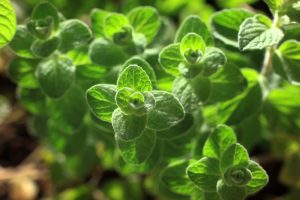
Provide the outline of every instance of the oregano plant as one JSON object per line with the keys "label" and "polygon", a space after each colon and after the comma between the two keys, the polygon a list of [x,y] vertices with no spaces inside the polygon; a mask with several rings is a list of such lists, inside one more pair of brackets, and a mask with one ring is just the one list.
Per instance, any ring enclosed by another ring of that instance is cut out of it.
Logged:
{"label": "oregano plant", "polygon": [[[16,26],[15,16],[9,0],[1,0],[0,5],[0,26],[5,31],[0,31],[0,48],[6,45],[15,55],[8,68],[8,76],[17,86],[17,96],[21,104],[30,113],[29,132],[39,139],[48,156],[45,160],[49,166],[53,181],[63,185],[72,180],[84,180],[94,167],[100,167],[102,172],[113,171],[128,182],[136,180],[141,191],[161,199],[196,200],[243,200],[258,193],[268,184],[269,176],[262,161],[253,156],[254,148],[272,151],[268,142],[279,132],[300,133],[299,116],[300,105],[295,102],[299,95],[300,72],[299,15],[299,1],[289,0],[264,0],[270,10],[264,13],[244,5],[253,1],[228,1],[217,5],[228,8],[212,13],[209,23],[202,15],[190,14],[178,20],[168,17],[161,3],[139,3],[132,1],[122,9],[93,8],[88,19],[69,19],[52,4],[48,2],[38,3],[28,18]],[[141,199],[145,196],[135,198],[125,195],[123,199]],[[178,9],[189,3],[178,5]]]}

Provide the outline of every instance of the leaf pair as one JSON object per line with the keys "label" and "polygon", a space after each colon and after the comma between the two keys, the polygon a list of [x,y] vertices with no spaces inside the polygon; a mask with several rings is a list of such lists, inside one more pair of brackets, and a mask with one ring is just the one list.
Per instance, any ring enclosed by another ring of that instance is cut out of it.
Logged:
{"label": "leaf pair", "polygon": [[92,21],[92,28],[97,38],[92,44],[89,53],[92,61],[97,64],[109,67],[122,63],[128,56],[142,53],[147,45],[151,44],[160,29],[161,23],[160,16],[154,8],[145,6],[136,8],[130,12],[126,16],[122,14],[112,13],[101,10],[93,10],[91,15]]}

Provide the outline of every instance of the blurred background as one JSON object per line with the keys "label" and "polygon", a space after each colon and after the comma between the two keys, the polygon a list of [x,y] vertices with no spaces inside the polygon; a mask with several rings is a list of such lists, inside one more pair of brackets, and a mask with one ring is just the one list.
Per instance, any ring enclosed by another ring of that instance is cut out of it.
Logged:
{"label": "blurred background", "polygon": [[[32,121],[30,114],[26,112],[20,104],[16,95],[16,85],[10,81],[7,75],[7,67],[13,58],[13,54],[7,49],[0,49],[0,200],[31,200],[38,199],[87,200],[91,199],[104,200],[139,200],[156,199],[147,191],[146,187],[139,184],[139,177],[133,175],[126,178],[113,170],[105,170],[99,165],[101,154],[101,145],[97,145],[92,149],[87,149],[89,157],[81,157],[77,154],[71,154],[67,152],[53,153],[44,141],[38,139],[35,135],[29,134],[28,123],[42,123],[42,121]],[[188,15],[197,13],[209,25],[211,16],[215,11],[226,8],[241,7],[258,10],[269,15],[269,10],[262,0],[145,0],[49,0],[68,18],[78,18],[89,23],[89,13],[94,8],[100,8],[111,11],[127,12],[140,5],[150,5],[156,7],[162,15],[170,17],[176,27]],[[260,149],[256,148],[251,153],[256,155],[270,176],[270,184],[256,196],[249,198],[255,200],[268,199],[273,200],[288,199],[295,200],[300,199],[300,193],[296,187],[300,187],[300,178],[288,179],[282,178],[283,161],[267,153],[261,153]],[[41,0],[12,0],[13,4],[17,12],[18,24],[23,23],[30,14],[33,8]],[[278,136],[277,141],[297,141],[292,137],[284,136]],[[300,164],[300,157],[292,157],[288,162]],[[80,139],[72,142],[74,146],[80,146]],[[57,145],[62,142],[54,139]],[[293,191],[289,188],[293,185]],[[293,170],[300,171],[300,168]]]}

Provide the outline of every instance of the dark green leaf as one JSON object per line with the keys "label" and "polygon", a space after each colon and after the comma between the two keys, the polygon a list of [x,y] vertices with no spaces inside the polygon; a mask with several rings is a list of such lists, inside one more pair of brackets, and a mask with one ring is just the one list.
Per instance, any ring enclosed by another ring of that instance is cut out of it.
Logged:
{"label": "dark green leaf", "polygon": [[57,37],[53,37],[53,38],[46,40],[38,40],[34,42],[30,49],[35,56],[40,57],[48,57],[57,50],[60,44],[60,39]]}
{"label": "dark green leaf", "polygon": [[219,181],[218,183],[217,190],[218,193],[222,199],[223,200],[244,200],[246,196],[246,191],[245,187],[227,186],[223,181]]}
{"label": "dark green leaf", "polygon": [[44,20],[48,17],[51,17],[54,23],[55,28],[58,28],[59,22],[59,14],[56,8],[51,4],[47,2],[41,2],[43,3],[39,3],[34,9],[31,18],[34,20]]}

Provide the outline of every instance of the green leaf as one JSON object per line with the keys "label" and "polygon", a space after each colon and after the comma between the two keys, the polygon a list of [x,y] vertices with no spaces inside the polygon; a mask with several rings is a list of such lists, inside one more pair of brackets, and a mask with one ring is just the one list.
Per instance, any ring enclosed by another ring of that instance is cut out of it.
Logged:
{"label": "green leaf", "polygon": [[38,83],[36,78],[35,75],[35,71],[38,64],[39,63],[35,60],[21,59],[15,58],[10,64],[8,68],[8,74],[11,80],[12,80],[20,86],[22,87],[29,88],[36,88],[38,87]]}
{"label": "green leaf", "polygon": [[15,34],[16,30],[16,15],[14,10],[11,4],[10,0],[1,0],[0,5],[0,27],[1,31],[0,36],[0,48],[7,45],[13,38]]}
{"label": "green leaf", "polygon": [[137,139],[142,134],[146,127],[147,121],[147,117],[146,115],[142,116],[128,115],[124,114],[119,108],[113,112],[112,119],[112,124],[114,131],[116,135],[119,139],[127,141],[131,141]]}
{"label": "green leaf", "polygon": [[234,131],[229,127],[225,125],[219,125],[208,138],[203,148],[203,155],[208,157],[215,158],[219,160],[220,160],[224,153],[229,147],[237,142],[237,140]]}
{"label": "green leaf", "polygon": [[188,62],[192,64],[199,62],[199,61],[202,57],[205,51],[206,45],[204,41],[201,36],[195,33],[189,33],[183,37],[180,44],[180,50],[181,54],[186,60]]}
{"label": "green leaf", "polygon": [[92,64],[88,54],[89,48],[88,46],[84,46],[80,48],[78,48],[68,52],[68,57],[72,60],[73,64],[77,66],[88,65]]}
{"label": "green leaf", "polygon": [[87,102],[91,111],[92,111],[95,116],[104,121],[111,122],[112,118],[112,115],[117,106],[115,102],[115,98],[117,90],[115,85],[103,84],[98,84],[88,89],[86,93]]}
{"label": "green leaf", "polygon": [[41,2],[43,3],[39,3],[34,9],[32,13],[32,14],[31,18],[36,21],[39,20],[44,20],[48,17],[51,17],[53,21],[55,29],[56,28],[58,28],[59,22],[59,17],[58,10],[51,4],[47,2]]}
{"label": "green leaf", "polygon": [[96,38],[103,37],[105,37],[104,30],[104,23],[105,19],[109,14],[110,13],[104,10],[98,9],[93,9],[91,13],[91,27],[93,31]]}
{"label": "green leaf", "polygon": [[220,165],[221,169],[223,172],[230,167],[234,166],[243,167],[247,167],[249,162],[249,156],[247,150],[241,145],[237,143],[238,144],[234,144],[227,148],[221,158]]}
{"label": "green leaf", "polygon": [[195,33],[201,36],[205,42],[208,46],[212,45],[213,41],[210,32],[205,24],[198,16],[194,15],[188,17],[183,21],[178,30],[175,37],[175,42],[180,42],[185,35],[189,33]]}
{"label": "green leaf", "polygon": [[223,200],[244,200],[246,196],[246,191],[245,187],[227,186],[223,181],[219,181],[218,183],[217,190],[218,193],[222,199]]}
{"label": "green leaf", "polygon": [[30,48],[33,54],[38,57],[48,57],[57,50],[60,44],[60,39],[57,37],[53,37],[53,38],[46,40],[36,40]]}
{"label": "green leaf", "polygon": [[167,92],[161,91],[153,91],[152,94],[153,94],[155,98],[156,104],[155,108],[148,114],[148,119],[147,128],[154,130],[160,131],[165,130],[174,126],[184,119],[185,115],[183,106],[181,104],[178,100],[173,94]]}
{"label": "green leaf", "polygon": [[131,65],[122,71],[118,79],[117,84],[118,89],[123,89],[121,88],[127,87],[133,89],[133,90],[138,92],[151,91],[152,89],[152,84],[147,74],[142,68],[137,65]]}
{"label": "green leaf", "polygon": [[23,87],[19,87],[17,91],[18,96],[22,105],[25,109],[31,113],[36,115],[43,114],[47,112],[46,99],[46,97],[39,88],[30,89]]}
{"label": "green leaf", "polygon": [[255,15],[254,17],[248,18],[244,21],[240,27],[240,29],[238,35],[238,39],[239,47],[242,51],[246,50],[250,50],[263,49],[270,46],[278,44],[280,42],[284,35],[282,31],[278,28],[274,27],[272,27],[272,21],[267,17],[263,15]]}
{"label": "green leaf", "polygon": [[279,10],[283,2],[282,0],[264,0],[264,1],[268,6],[270,9],[270,10],[274,11]]}
{"label": "green leaf", "polygon": [[14,53],[21,57],[26,58],[35,58],[35,57],[31,51],[29,50],[36,39],[27,29],[24,25],[18,25],[16,31],[16,33],[10,44],[10,48],[14,51]]}
{"label": "green leaf", "polygon": [[103,28],[105,34],[107,38],[112,39],[113,39],[114,35],[123,31],[124,31],[124,27],[126,27],[130,26],[129,22],[126,16],[121,14],[113,13],[111,13],[105,18]]}
{"label": "green leaf", "polygon": [[280,46],[276,52],[276,54],[274,60],[274,65],[276,72],[280,74],[282,77],[286,79],[293,84],[298,85],[300,84],[300,42],[295,40],[288,40],[281,44]]}
{"label": "green leaf", "polygon": [[261,83],[261,78],[259,74],[255,70],[249,69],[242,69],[243,76],[248,80],[248,85],[246,89],[240,94],[234,98],[225,102],[220,104],[218,111],[219,122],[222,123],[233,124],[237,124],[250,117],[257,113],[261,107],[263,102],[263,93]]}
{"label": "green leaf", "polygon": [[183,58],[180,53],[180,44],[178,43],[176,44],[172,44],[168,46],[163,49],[162,50],[159,55],[159,62],[163,69],[168,73],[176,77],[180,75],[179,69],[178,68],[180,64],[183,60]]}
{"label": "green leaf", "polygon": [[247,184],[246,188],[247,194],[253,194],[259,191],[260,190],[268,183],[269,179],[267,174],[263,168],[257,163],[253,161],[250,161],[248,168],[251,171],[252,177],[251,181]]}
{"label": "green leaf", "polygon": [[75,79],[75,67],[70,59],[66,57],[62,56],[60,57],[56,57],[50,60],[47,60],[39,64],[36,71],[36,76],[40,85],[41,89],[50,97],[53,98],[57,98],[63,96],[71,87],[72,86]]}
{"label": "green leaf", "polygon": [[203,57],[201,60],[201,65],[202,63],[203,67],[201,74],[204,76],[209,76],[216,72],[216,71],[224,65],[226,64],[227,60],[226,56],[225,55],[220,49],[214,47],[210,47],[208,48],[207,48]]}
{"label": "green leaf", "polygon": [[160,28],[161,24],[160,16],[159,15],[156,9],[152,7],[145,6],[143,7],[138,7],[132,10],[128,13],[128,18],[136,33],[140,33],[144,34],[147,39],[147,44],[151,43],[154,38],[157,34]]}
{"label": "green leaf", "polygon": [[124,113],[137,115],[139,116],[144,115],[151,111],[155,106],[155,100],[153,95],[149,92],[145,92],[141,93],[142,92],[136,92],[129,88],[125,87],[123,88],[117,92],[116,97],[116,102],[118,106]]}
{"label": "green leaf", "polygon": [[247,82],[246,80],[239,69],[239,68],[232,64],[227,64],[209,78],[211,83],[211,90],[208,101],[211,102],[220,102],[228,100],[238,95],[239,94],[246,88]]}
{"label": "green leaf", "polygon": [[179,160],[168,165],[161,173],[160,178],[163,184],[174,193],[184,195],[189,195],[193,192],[194,188],[194,186],[190,180],[189,179],[186,173],[186,170],[188,166],[191,162],[184,160]]}
{"label": "green leaf", "polygon": [[123,65],[122,68],[121,72],[129,66],[134,64],[139,66],[146,72],[150,79],[152,84],[155,85],[156,81],[156,75],[153,69],[149,63],[147,61],[140,57],[136,56],[129,58]]}
{"label": "green leaf", "polygon": [[198,161],[188,166],[187,171],[186,171],[189,178],[197,187],[203,191],[208,192],[212,192],[216,191],[217,187],[217,183],[218,181],[221,177],[221,173],[219,167],[219,162],[217,159],[205,157]]}
{"label": "green leaf", "polygon": [[140,164],[146,161],[152,153],[155,146],[156,140],[156,134],[155,132],[148,129],[145,129],[141,135],[136,139],[132,141],[125,141],[116,137],[117,145],[121,153],[122,158],[128,163],[133,164]]}
{"label": "green leaf", "polygon": [[118,46],[102,38],[93,41],[91,45],[90,44],[89,54],[91,61],[95,64],[107,67],[111,67],[120,64],[124,62],[126,58],[126,56],[122,49]]}
{"label": "green leaf", "polygon": [[89,27],[84,23],[79,20],[73,19],[72,20],[68,20],[61,23],[59,29],[59,36],[61,40],[60,51],[65,52],[67,52],[76,48],[78,48],[86,44],[90,41],[92,37],[92,33]]}
{"label": "green leaf", "polygon": [[243,9],[225,9],[214,14],[212,18],[212,25],[213,33],[214,37],[220,40],[224,43],[235,47],[239,47],[238,42],[238,34],[240,26],[246,18],[252,17],[253,13]]}

